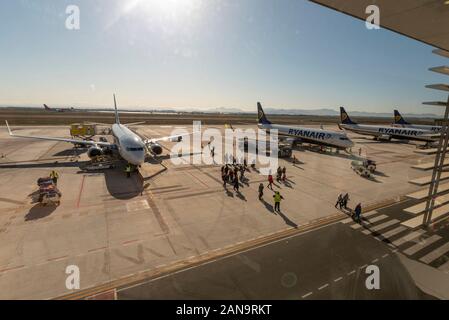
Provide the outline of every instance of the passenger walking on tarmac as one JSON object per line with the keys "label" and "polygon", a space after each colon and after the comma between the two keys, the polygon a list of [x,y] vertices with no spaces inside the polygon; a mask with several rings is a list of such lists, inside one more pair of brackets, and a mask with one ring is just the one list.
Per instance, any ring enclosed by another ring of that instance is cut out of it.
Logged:
{"label": "passenger walking on tarmac", "polygon": [[130,178],[131,174],[131,165],[129,164],[128,163],[125,169],[125,173],[126,171],[127,178]]}
{"label": "passenger walking on tarmac", "polygon": [[55,185],[57,185],[58,180],[59,176],[58,172],[54,170],[52,170],[50,174],[50,178],[51,178]]}
{"label": "passenger walking on tarmac", "polygon": [[240,169],[240,180],[244,180],[245,176],[244,178],[245,168],[245,167],[242,166]]}
{"label": "passenger walking on tarmac", "polygon": [[335,203],[335,208],[337,208],[337,204],[338,205],[341,211],[343,199],[343,195],[342,194],[338,194],[340,195],[338,196],[336,204]]}
{"label": "passenger walking on tarmac", "polygon": [[285,199],[281,196],[283,195],[280,195],[279,190],[278,192],[277,190],[273,196],[275,204],[274,210],[276,211],[274,212],[280,212],[280,205],[281,199]]}
{"label": "passenger walking on tarmac", "polygon": [[212,147],[211,152],[211,156],[214,161],[215,151],[215,147],[216,146]]}
{"label": "passenger walking on tarmac", "polygon": [[286,179],[286,167],[284,166],[282,170],[282,181],[284,181],[285,183]]}
{"label": "passenger walking on tarmac", "polygon": [[234,180],[234,185],[233,190],[239,192],[239,181],[237,175]]}
{"label": "passenger walking on tarmac", "polygon": [[258,194],[259,200],[262,200],[263,196],[263,193],[264,187],[263,183],[260,183],[258,189],[259,196]]}
{"label": "passenger walking on tarmac", "polygon": [[345,208],[343,209],[347,209],[347,205],[349,201],[349,195],[350,194],[346,193],[343,198],[342,201],[342,206]]}
{"label": "passenger walking on tarmac", "polygon": [[361,204],[360,202],[359,205],[358,203],[354,210],[354,214],[355,220],[359,222],[361,221],[360,218],[362,209]]}
{"label": "passenger walking on tarmac", "polygon": [[223,187],[226,187],[226,182],[228,178],[226,174],[224,173],[226,172],[222,172],[222,175]]}
{"label": "passenger walking on tarmac", "polygon": [[233,183],[234,179],[234,174],[233,170],[230,170],[228,177],[229,177],[229,182],[232,183]]}
{"label": "passenger walking on tarmac", "polygon": [[282,173],[282,170],[280,166],[279,166],[277,170],[277,181],[280,182]]}
{"label": "passenger walking on tarmac", "polygon": [[296,165],[297,164],[297,160],[295,154],[293,157],[293,165]]}
{"label": "passenger walking on tarmac", "polygon": [[268,176],[268,184],[267,188],[271,188],[269,189],[273,190],[272,186],[273,184],[273,177],[270,173]]}

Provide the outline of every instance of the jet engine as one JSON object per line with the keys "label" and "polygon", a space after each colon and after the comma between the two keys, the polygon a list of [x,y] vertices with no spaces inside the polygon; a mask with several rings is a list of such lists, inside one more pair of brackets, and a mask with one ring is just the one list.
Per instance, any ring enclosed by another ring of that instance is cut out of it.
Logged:
{"label": "jet engine", "polygon": [[162,146],[156,143],[150,143],[149,147],[150,147],[151,152],[156,155],[160,155],[163,151],[163,150]]}
{"label": "jet engine", "polygon": [[92,159],[92,158],[103,155],[103,150],[101,148],[93,146],[94,147],[90,147],[87,152],[88,157]]}

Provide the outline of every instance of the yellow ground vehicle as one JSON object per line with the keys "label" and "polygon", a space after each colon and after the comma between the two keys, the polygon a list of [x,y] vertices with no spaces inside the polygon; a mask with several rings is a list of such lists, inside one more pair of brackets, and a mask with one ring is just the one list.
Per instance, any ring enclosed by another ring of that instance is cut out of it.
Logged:
{"label": "yellow ground vehicle", "polygon": [[80,137],[84,138],[91,137],[95,136],[97,134],[96,125],[92,124],[87,124],[73,123],[75,124],[71,124],[70,131],[71,136],[74,137]]}

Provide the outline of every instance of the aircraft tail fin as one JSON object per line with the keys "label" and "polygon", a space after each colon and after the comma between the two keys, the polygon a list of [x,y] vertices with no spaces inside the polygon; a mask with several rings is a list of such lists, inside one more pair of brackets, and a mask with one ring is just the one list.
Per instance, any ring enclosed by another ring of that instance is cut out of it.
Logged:
{"label": "aircraft tail fin", "polygon": [[49,105],[44,104],[43,105],[45,109],[46,110],[50,111],[51,109],[51,108],[47,106]]}
{"label": "aircraft tail fin", "polygon": [[347,113],[344,108],[345,107],[340,107],[340,111],[341,123],[344,124],[356,124],[356,123],[352,121]]}
{"label": "aircraft tail fin", "polygon": [[258,114],[258,123],[261,124],[271,124],[271,123],[266,117],[262,107],[260,103],[261,102],[257,102]]}
{"label": "aircraft tail fin", "polygon": [[119,115],[116,102],[116,98],[115,93],[113,96],[114,100],[115,116],[115,122],[116,124],[120,124]]}
{"label": "aircraft tail fin", "polygon": [[394,110],[394,124],[399,124],[404,125],[411,124],[407,122],[402,116],[399,112],[398,110]]}

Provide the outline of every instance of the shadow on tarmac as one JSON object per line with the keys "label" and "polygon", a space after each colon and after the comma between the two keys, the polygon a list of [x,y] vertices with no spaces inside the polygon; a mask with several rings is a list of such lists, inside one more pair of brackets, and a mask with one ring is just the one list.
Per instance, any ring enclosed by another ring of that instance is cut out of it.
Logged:
{"label": "shadow on tarmac", "polygon": [[56,210],[57,206],[53,205],[49,206],[44,206],[40,204],[38,204],[33,207],[30,210],[26,215],[25,217],[25,221],[31,221],[38,220],[44,218],[48,216]]}

